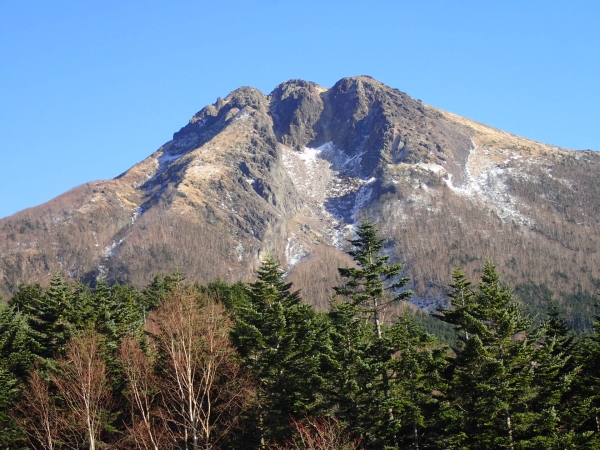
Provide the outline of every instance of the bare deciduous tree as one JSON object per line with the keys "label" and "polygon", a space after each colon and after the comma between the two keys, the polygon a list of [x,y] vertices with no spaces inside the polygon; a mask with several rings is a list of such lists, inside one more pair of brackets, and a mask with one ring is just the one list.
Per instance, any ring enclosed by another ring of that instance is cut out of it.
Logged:
{"label": "bare deciduous tree", "polygon": [[54,450],[59,440],[59,435],[62,428],[63,422],[60,411],[57,409],[55,401],[50,391],[49,383],[43,378],[38,370],[34,370],[28,378],[27,386],[24,390],[20,398],[16,403],[12,413],[13,416],[23,431],[27,434],[30,445],[35,449]]}
{"label": "bare deciduous tree", "polygon": [[147,328],[160,356],[164,361],[161,389],[165,407],[171,423],[170,429],[175,431],[174,439],[185,444],[186,449],[211,449],[227,435],[235,425],[239,414],[248,406],[253,394],[248,379],[235,359],[235,351],[229,339],[231,324],[222,307],[207,298],[198,299],[194,291],[182,287],[177,289],[150,318]]}
{"label": "bare deciduous tree", "polygon": [[271,446],[271,450],[352,450],[365,447],[360,447],[361,441],[351,438],[347,432],[336,419],[328,417],[326,418],[306,418],[303,420],[292,419],[291,424],[293,430],[295,434],[295,440],[288,442],[285,446],[279,445]]}
{"label": "bare deciduous tree", "polygon": [[93,331],[86,331],[74,337],[68,345],[65,355],[58,360],[58,366],[60,373],[51,377],[62,397],[69,412],[69,442],[72,447],[78,447],[85,442],[90,450],[95,450],[101,442],[101,434],[107,419],[107,414],[112,403],[105,362],[101,353],[101,336]]}
{"label": "bare deciduous tree", "polygon": [[126,441],[126,445],[134,444],[137,449],[152,450],[166,449],[168,445],[165,439],[166,430],[163,412],[158,404],[160,396],[159,381],[154,372],[154,359],[148,356],[142,349],[138,341],[132,337],[125,337],[122,342],[119,351],[119,359],[128,383],[125,394],[131,404],[132,412],[132,420]]}

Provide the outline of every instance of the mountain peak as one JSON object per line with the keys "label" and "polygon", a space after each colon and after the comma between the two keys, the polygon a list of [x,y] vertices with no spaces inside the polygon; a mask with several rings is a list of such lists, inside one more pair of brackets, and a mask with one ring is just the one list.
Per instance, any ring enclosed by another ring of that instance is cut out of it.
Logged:
{"label": "mountain peak", "polygon": [[363,217],[371,218],[390,240],[389,253],[394,259],[406,261],[419,304],[432,307],[440,298],[452,266],[479,266],[483,257],[493,253],[496,264],[506,269],[508,281],[517,286],[533,279],[560,293],[568,289],[565,278],[551,275],[561,266],[569,280],[591,290],[599,277],[600,227],[599,154],[568,151],[518,137],[425,104],[368,76],[344,77],[329,89],[305,80],[287,80],[267,95],[252,87],[242,87],[202,109],[162,147],[116,179],[83,185],[49,202],[0,221],[0,289],[10,293],[22,282],[42,281],[59,269],[73,278],[93,283],[97,278],[146,284],[154,273],[182,269],[192,280],[209,281],[217,277],[232,280],[248,278],[266,252],[280,258],[291,272],[290,280],[296,281],[312,301],[325,303],[335,282],[336,268],[350,263],[343,251],[345,239],[352,237],[352,227]]}

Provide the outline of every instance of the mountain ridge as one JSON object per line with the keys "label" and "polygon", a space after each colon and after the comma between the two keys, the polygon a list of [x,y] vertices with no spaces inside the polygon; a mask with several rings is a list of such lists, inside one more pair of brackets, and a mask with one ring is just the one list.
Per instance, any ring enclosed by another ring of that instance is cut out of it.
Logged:
{"label": "mountain ridge", "polygon": [[[344,252],[344,240],[351,235],[352,226],[364,217],[374,220],[391,242],[386,251],[396,260],[406,261],[416,292],[415,303],[432,309],[441,299],[453,264],[474,271],[486,254],[491,254],[512,283],[548,285],[558,297],[572,285],[591,293],[599,276],[596,262],[600,230],[598,222],[598,155],[593,152],[576,152],[522,138],[427,105],[370,77],[345,77],[329,89],[301,79],[284,82],[267,95],[252,87],[242,87],[198,111],[166,144],[116,178],[84,184],[44,204],[0,220],[0,290],[9,295],[23,282],[44,281],[56,270],[88,283],[98,278],[144,285],[154,273],[180,269],[194,280],[209,281],[219,276],[228,280],[247,279],[267,252],[281,258],[293,279],[313,302],[324,307],[336,278],[335,267],[351,263]],[[578,264],[578,269],[551,268],[550,260],[557,265]],[[547,271],[564,273],[568,280],[542,272]],[[511,263],[519,255],[524,261]]]}

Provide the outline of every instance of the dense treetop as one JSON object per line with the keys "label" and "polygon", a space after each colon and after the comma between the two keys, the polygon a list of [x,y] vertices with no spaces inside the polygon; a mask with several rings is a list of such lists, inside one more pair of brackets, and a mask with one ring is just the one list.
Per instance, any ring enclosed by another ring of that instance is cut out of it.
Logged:
{"label": "dense treetop", "polygon": [[[355,266],[339,268],[343,284],[333,287],[329,310],[317,313],[287,279],[277,259],[266,257],[253,282],[229,284],[219,280],[205,285],[189,284],[181,273],[155,277],[144,289],[98,281],[94,287],[67,284],[58,274],[47,287],[25,284],[6,302],[0,303],[0,446],[9,449],[118,448],[169,449],[365,448],[372,449],[529,449],[598,448],[600,403],[600,326],[591,334],[576,337],[553,303],[542,318],[529,316],[490,260],[482,268],[480,280],[471,280],[458,268],[448,289],[449,307],[423,320],[408,307],[398,315],[392,305],[410,299],[402,264],[392,264],[382,252],[384,241],[373,225],[365,220],[350,243]],[[425,329],[439,330],[446,340],[427,333]]]}

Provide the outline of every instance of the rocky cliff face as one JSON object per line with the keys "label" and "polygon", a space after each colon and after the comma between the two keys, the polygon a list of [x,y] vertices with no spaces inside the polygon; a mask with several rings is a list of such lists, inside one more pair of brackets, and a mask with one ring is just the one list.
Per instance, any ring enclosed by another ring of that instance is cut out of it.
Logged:
{"label": "rocky cliff face", "polygon": [[155,274],[180,269],[192,280],[207,281],[219,276],[228,280],[247,279],[266,252],[279,256],[290,271],[290,276],[310,300],[324,306],[336,281],[336,267],[350,263],[342,250],[353,227],[363,216],[375,221],[390,240],[387,250],[393,257],[407,262],[407,274],[413,277],[417,303],[430,308],[439,301],[453,267],[459,265],[472,272],[483,265],[482,259],[490,256],[529,302],[547,302],[537,294],[552,292],[567,306],[573,287],[579,285],[582,321],[590,313],[586,295],[599,283],[598,258],[600,203],[599,157],[597,153],[568,151],[514,136],[424,104],[367,76],[342,79],[329,89],[301,80],[285,81],[269,95],[245,86],[199,111],[166,145],[115,179],[84,184],[51,201],[0,221],[0,281],[6,295],[23,282],[43,281],[57,271],[89,283],[98,278],[144,284]]}

